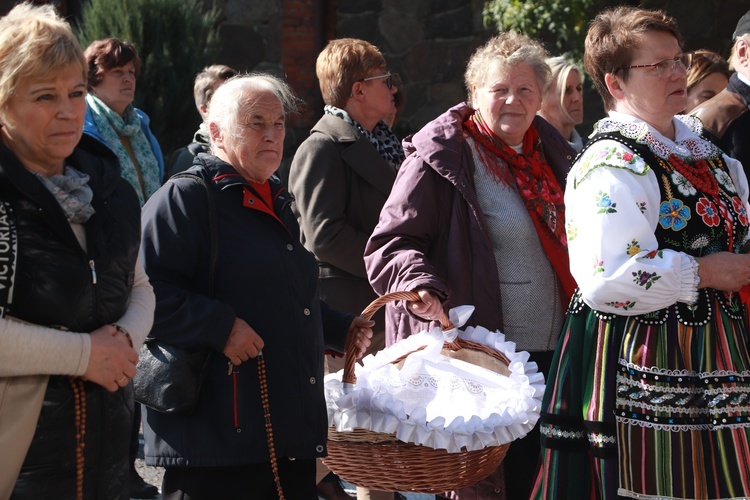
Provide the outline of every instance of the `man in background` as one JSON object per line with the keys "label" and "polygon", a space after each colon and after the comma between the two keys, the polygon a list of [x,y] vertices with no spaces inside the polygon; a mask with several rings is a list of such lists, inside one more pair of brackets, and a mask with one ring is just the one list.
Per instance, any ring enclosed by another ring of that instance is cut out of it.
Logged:
{"label": "man in background", "polygon": [[194,157],[200,152],[209,153],[209,132],[203,123],[206,117],[208,108],[211,98],[218,87],[228,79],[236,75],[237,71],[225,65],[217,64],[205,68],[195,77],[194,90],[195,105],[201,117],[202,121],[190,144],[174,151],[170,157],[168,162],[166,174],[164,178],[165,183],[172,175],[186,170],[192,166]]}

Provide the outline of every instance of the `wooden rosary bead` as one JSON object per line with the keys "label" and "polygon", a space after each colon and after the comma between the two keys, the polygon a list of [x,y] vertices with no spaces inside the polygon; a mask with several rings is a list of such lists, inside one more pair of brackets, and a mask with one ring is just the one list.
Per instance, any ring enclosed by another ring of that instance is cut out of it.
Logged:
{"label": "wooden rosary bead", "polygon": [[80,378],[74,377],[69,378],[73,392],[75,409],[74,412],[76,432],[75,434],[76,440],[76,500],[83,500],[84,469],[85,465],[84,455],[86,424],[86,407],[84,382]]}
{"label": "wooden rosary bead", "polygon": [[264,414],[265,424],[270,460],[271,464],[279,500],[285,500],[282,488],[278,469],[278,465],[273,438],[270,409],[268,394],[268,389],[265,366],[265,362],[262,353],[257,356],[258,369],[258,373],[260,385],[261,400]]}

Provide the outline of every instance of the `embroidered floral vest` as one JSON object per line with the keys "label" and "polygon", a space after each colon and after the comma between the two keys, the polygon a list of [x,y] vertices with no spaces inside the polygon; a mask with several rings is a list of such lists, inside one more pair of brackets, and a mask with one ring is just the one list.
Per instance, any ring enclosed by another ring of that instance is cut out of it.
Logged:
{"label": "embroidered floral vest", "polygon": [[[740,253],[748,233],[749,219],[744,205],[736,190],[721,152],[690,164],[683,162],[670,151],[660,151],[657,155],[648,145],[615,131],[609,131],[595,134],[586,145],[581,155],[596,142],[603,140],[612,140],[621,143],[641,158],[655,174],[659,184],[660,197],[659,218],[655,233],[660,249],[671,249],[687,253],[695,257],[699,257],[722,251]],[[711,297],[715,297],[728,315],[739,320],[744,312],[738,294],[730,294],[706,288],[699,290],[699,300],[693,305],[678,303],[668,308],[638,316],[639,321],[649,324],[662,324],[671,314],[675,314],[680,322],[693,326],[703,326],[713,317]],[[571,304],[570,313],[580,312],[583,303],[577,293]],[[615,315],[596,313],[601,317],[614,317]],[[661,250],[654,250],[654,257]],[[706,175],[697,175],[700,170]]]}

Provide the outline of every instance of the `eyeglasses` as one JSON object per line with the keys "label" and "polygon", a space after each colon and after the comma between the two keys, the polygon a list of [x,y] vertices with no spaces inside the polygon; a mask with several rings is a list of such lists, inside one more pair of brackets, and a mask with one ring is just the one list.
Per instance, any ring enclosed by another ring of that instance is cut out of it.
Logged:
{"label": "eyeglasses", "polygon": [[693,52],[688,52],[672,59],[668,59],[657,63],[644,65],[637,65],[625,66],[620,69],[652,68],[654,67],[657,77],[668,76],[673,76],[679,62],[685,71],[689,70],[692,66]]}
{"label": "eyeglasses", "polygon": [[369,81],[377,79],[385,78],[385,84],[389,90],[393,88],[394,84],[398,86],[400,83],[400,78],[398,74],[389,72],[385,74],[360,79],[361,82],[365,81]]}

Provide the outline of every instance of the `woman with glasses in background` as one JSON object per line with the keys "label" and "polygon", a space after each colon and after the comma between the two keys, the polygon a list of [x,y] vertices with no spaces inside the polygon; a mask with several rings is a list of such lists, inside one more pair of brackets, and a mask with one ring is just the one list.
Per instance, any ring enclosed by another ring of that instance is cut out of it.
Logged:
{"label": "woman with glasses in background", "polygon": [[621,6],[601,12],[593,21],[586,38],[584,61],[610,115],[596,124],[594,132],[568,177],[565,201],[570,268],[580,288],[572,300],[549,376],[541,413],[542,459],[533,498],[579,499],[584,498],[687,498],[714,499],[747,498],[750,493],[747,452],[750,447],[750,360],[745,309],[735,292],[750,282],[750,256],[742,254],[748,235],[748,183],[741,165],[701,136],[702,124],[691,116],[674,116],[685,108],[691,54],[683,52],[681,36],[675,20],[660,11]]}
{"label": "woman with glasses in background", "polygon": [[[378,220],[378,216],[395,180],[397,171],[404,157],[400,141],[387,124],[396,113],[395,95],[398,91],[398,76],[388,70],[384,57],[376,47],[364,40],[345,38],[330,41],[319,55],[316,64],[316,72],[325,104],[324,114],[295,153],[289,173],[289,189],[295,199],[294,208],[300,225],[302,243],[318,259],[320,297],[335,309],[358,314],[377,297],[367,281],[363,257],[366,242]],[[328,500],[346,497],[336,477],[330,474],[320,483],[319,494]],[[373,341],[368,352],[376,352],[384,346],[383,316],[376,313]],[[343,368],[343,359],[326,356],[328,369],[333,373]],[[359,488],[357,498],[366,498],[366,490]],[[371,498],[383,498],[373,492]]]}

